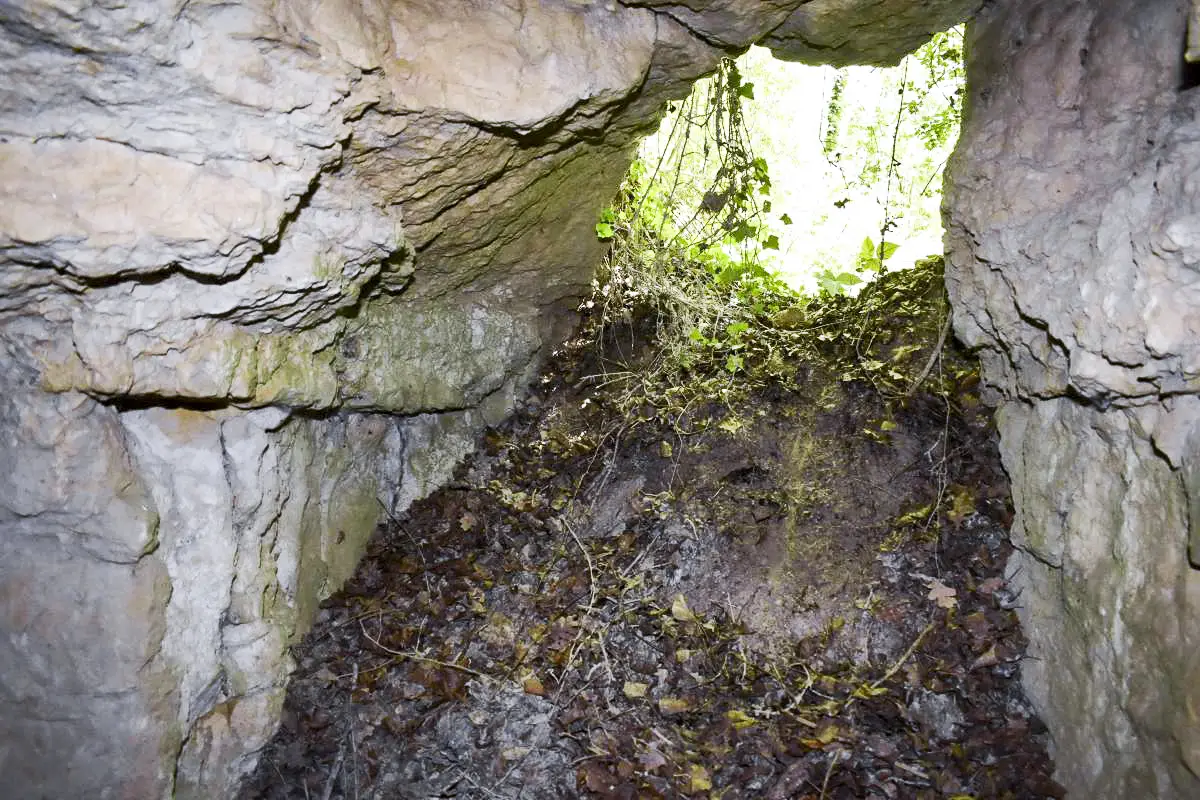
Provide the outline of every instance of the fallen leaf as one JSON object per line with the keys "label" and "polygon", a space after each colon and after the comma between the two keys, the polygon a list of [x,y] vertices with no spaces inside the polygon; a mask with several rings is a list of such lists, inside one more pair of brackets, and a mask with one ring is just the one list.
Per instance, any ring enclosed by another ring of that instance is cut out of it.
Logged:
{"label": "fallen leaf", "polygon": [[588,790],[599,794],[603,797],[612,797],[621,781],[614,774],[595,762],[589,762],[579,769],[581,781]]}
{"label": "fallen leaf", "polygon": [[697,793],[711,790],[712,784],[709,774],[703,766],[699,765],[691,765],[690,772],[689,793]]}
{"label": "fallen leaf", "polygon": [[639,762],[646,771],[653,771],[668,764],[667,759],[657,750],[652,747],[637,757]]}
{"label": "fallen leaf", "polygon": [[946,609],[953,609],[957,604],[956,596],[957,594],[956,590],[946,585],[939,580],[932,578],[929,584],[930,590],[928,595],[928,599],[934,600],[939,607]]}
{"label": "fallen leaf", "polygon": [[523,688],[526,694],[541,696],[545,696],[545,689],[543,684],[536,676],[530,676],[523,681]]}
{"label": "fallen leaf", "polygon": [[644,683],[628,681],[624,683],[623,691],[626,697],[631,699],[644,698],[649,688],[648,684]]}
{"label": "fallen leaf", "polygon": [[683,622],[695,621],[696,617],[688,606],[686,599],[682,593],[676,595],[673,601],[671,611],[673,617],[677,620]]}
{"label": "fallen leaf", "polygon": [[840,735],[840,731],[837,725],[829,724],[821,728],[815,737],[824,744],[828,744],[836,739]]}
{"label": "fallen leaf", "polygon": [[975,640],[984,640],[992,633],[992,626],[985,614],[981,611],[976,611],[961,619],[961,624]]}
{"label": "fallen leaf", "polygon": [[970,667],[970,670],[993,666],[999,663],[999,659],[995,645],[993,645],[977,658],[974,661]]}
{"label": "fallen leaf", "polygon": [[981,582],[978,587],[977,591],[981,594],[986,595],[990,595],[1003,588],[1006,582],[1000,577],[991,577]]}
{"label": "fallen leaf", "polygon": [[742,730],[756,724],[756,720],[752,717],[739,709],[728,710],[725,715],[736,730]]}
{"label": "fallen leaf", "polygon": [[667,714],[676,714],[688,711],[691,707],[690,703],[686,700],[681,698],[667,697],[659,698],[658,704],[660,712]]}

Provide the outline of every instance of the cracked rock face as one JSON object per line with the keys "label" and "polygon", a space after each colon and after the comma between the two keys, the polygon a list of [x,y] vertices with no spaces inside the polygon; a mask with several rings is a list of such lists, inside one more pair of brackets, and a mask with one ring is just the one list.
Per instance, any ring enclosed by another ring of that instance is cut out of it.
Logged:
{"label": "cracked rock face", "polygon": [[561,334],[571,299],[585,291],[599,253],[591,228],[627,166],[629,147],[666,98],[715,65],[720,53],[649,10],[574,3],[306,2],[174,5],[146,0],[112,7],[88,3],[29,3],[0,10],[0,181],[6,199],[0,208],[0,338],[5,360],[0,405],[4,466],[0,473],[0,773],[13,796],[217,797],[230,795],[275,726],[290,665],[286,647],[304,632],[319,602],[347,579],[382,512],[394,512],[446,480],[482,425],[502,418],[544,343]]}
{"label": "cracked rock face", "polygon": [[650,7],[684,25],[700,39],[725,48],[745,48],[754,43],[769,47],[777,58],[806,63],[842,66],[853,64],[892,65],[927,41],[931,36],[968,18],[983,4],[982,0],[765,0],[624,0],[624,5]]}
{"label": "cracked rock face", "polygon": [[1023,665],[1027,688],[1052,732],[1061,781],[1080,797],[1200,797],[1200,546],[1200,222],[1200,125],[1200,94],[1182,58],[1187,6],[1174,0],[1081,2],[1016,1],[989,7],[973,28],[969,50],[970,110],[947,188],[949,281],[958,335],[981,348],[985,374],[1003,400],[999,421],[1004,459],[1013,481],[1018,552],[1010,571],[1024,587],[1022,611],[1032,658]]}

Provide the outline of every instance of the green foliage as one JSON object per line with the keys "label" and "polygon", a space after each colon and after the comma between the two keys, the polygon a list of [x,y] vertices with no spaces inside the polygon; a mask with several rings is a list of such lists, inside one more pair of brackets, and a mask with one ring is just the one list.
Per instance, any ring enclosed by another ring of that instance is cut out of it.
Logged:
{"label": "green foliage", "polygon": [[[942,353],[949,309],[945,294],[942,256],[921,259],[912,269],[886,274],[868,285],[856,296],[829,295],[806,307],[806,323],[815,334],[815,346],[820,358],[844,382],[859,382],[870,384],[886,398],[905,400],[921,382],[926,382],[925,391],[950,399],[956,393],[959,382],[977,369],[975,364],[964,359],[944,359]],[[935,372],[928,372],[935,359],[942,368]]]}
{"label": "green foliage", "polygon": [[[655,368],[667,385],[683,383],[690,371],[710,369],[731,377],[744,371],[746,347],[758,334],[763,318],[795,300],[795,295],[762,263],[762,252],[779,248],[779,235],[769,227],[771,173],[766,160],[754,154],[746,129],[742,104],[754,98],[753,84],[744,82],[735,61],[725,60],[714,77],[703,83],[668,115],[664,128],[665,144],[656,164],[643,157],[634,162],[613,206],[604,210],[596,227],[597,236],[613,245],[596,289],[608,319],[635,314],[652,315],[664,358]],[[782,224],[792,223],[784,214]]]}
{"label": "green foliage", "polygon": [[833,155],[837,146],[839,132],[843,111],[843,95],[846,84],[846,74],[842,72],[836,76],[833,84],[823,123],[824,127],[824,135],[822,141],[823,152],[827,158]]}
{"label": "green foliage", "polygon": [[[888,217],[878,237],[868,235],[843,263],[816,271],[819,298],[807,298],[788,287],[771,267],[771,255],[781,250],[781,234],[794,220],[772,208],[772,175],[767,160],[753,151],[745,107],[757,94],[734,61],[725,60],[712,78],[698,85],[688,98],[672,105],[652,147],[641,150],[611,207],[605,209],[596,225],[596,236],[610,244],[610,253],[596,283],[593,303],[600,306],[601,329],[617,327],[655,337],[652,362],[628,363],[609,379],[629,381],[629,406],[679,407],[716,398],[732,404],[749,389],[788,378],[799,363],[820,362],[847,380],[862,380],[895,391],[902,378],[916,379],[896,364],[928,350],[928,343],[875,354],[868,322],[872,317],[896,324],[907,312],[884,311],[873,281],[882,276],[899,245],[886,239]],[[832,147],[844,145],[853,125],[836,121],[844,79],[838,78],[822,141]],[[874,159],[877,180],[899,169],[875,148],[866,160]],[[933,270],[928,266],[901,280],[886,274],[887,283],[915,281],[928,290]],[[953,47],[943,42],[927,63],[935,66]],[[930,331],[909,326],[903,336],[926,336]],[[848,351],[841,346],[851,331],[856,345]],[[933,313],[927,297],[920,309],[925,319]],[[937,115],[930,115],[929,132],[937,128]],[[939,282],[935,300],[943,300]],[[946,318],[940,304],[937,320]]]}
{"label": "green foliage", "polygon": [[895,253],[899,246],[892,242],[881,241],[878,245],[868,236],[863,242],[857,260],[856,265],[859,269],[879,273],[883,271],[885,262]]}
{"label": "green foliage", "polygon": [[818,284],[824,294],[833,295],[845,294],[848,288],[861,284],[862,280],[855,272],[835,272],[830,269],[824,269],[817,273]]}
{"label": "green foliage", "polygon": [[961,104],[965,89],[962,46],[962,30],[956,29],[936,34],[929,43],[916,52],[914,56],[924,68],[924,80],[912,81],[906,109],[915,118],[917,134],[927,149],[933,151],[951,142],[951,136],[956,137],[961,120]]}
{"label": "green foliage", "polygon": [[809,238],[826,243],[821,252],[809,254],[810,262],[819,263],[817,284],[824,290],[831,290],[830,276],[846,274],[847,261],[854,257],[842,232],[853,229],[857,242],[868,229],[862,224],[874,217],[872,237],[886,244],[936,238],[940,227],[941,175],[957,135],[964,82],[961,29],[941,33],[894,69],[870,71],[857,66],[838,71],[832,83],[821,126],[821,149],[832,171],[826,179],[828,198],[827,213],[816,221],[816,229],[827,227],[838,236],[812,234]]}
{"label": "green foliage", "polygon": [[872,278],[884,272],[886,262],[899,249],[899,245],[893,242],[882,241],[878,244],[869,236],[864,239],[855,262],[855,271],[838,271],[828,268],[820,270],[816,277],[822,293],[832,295],[846,294],[849,289],[864,283],[863,273]]}
{"label": "green foliage", "polygon": [[602,210],[600,218],[595,227],[597,238],[603,241],[608,241],[614,238],[616,234],[617,213],[615,209],[611,206]]}

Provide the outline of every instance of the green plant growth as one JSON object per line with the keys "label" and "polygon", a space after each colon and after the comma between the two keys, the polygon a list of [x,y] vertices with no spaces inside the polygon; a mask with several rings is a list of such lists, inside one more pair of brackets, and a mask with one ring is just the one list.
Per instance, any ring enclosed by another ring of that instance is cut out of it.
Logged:
{"label": "green plant growth", "polygon": [[[890,266],[898,269],[939,250],[941,175],[957,135],[963,85],[960,29],[939,34],[897,67],[888,69],[809,67],[776,61],[767,51],[753,47],[738,63],[747,79],[754,81],[760,101],[749,105],[745,115],[758,153],[771,164],[773,182],[769,198],[777,209],[785,209],[798,224],[780,229],[779,250],[768,253],[766,259],[791,285],[809,293],[833,288],[821,275],[854,271],[858,243],[867,235],[878,242],[895,243],[902,248]],[[841,284],[852,292],[860,284]],[[870,279],[870,273],[860,271],[860,279]]]}
{"label": "green plant growth", "polygon": [[659,154],[653,161],[645,150],[633,164],[615,204],[603,212],[595,231],[613,247],[596,289],[610,316],[636,308],[654,315],[665,354],[663,368],[673,372],[716,363],[731,377],[743,371],[745,350],[760,331],[762,318],[794,301],[795,295],[764,263],[762,253],[779,248],[777,227],[792,222],[786,215],[773,215],[769,194],[771,183],[767,162],[753,153],[742,104],[754,97],[753,85],[744,81],[736,63],[726,59],[712,78],[702,83],[689,97],[671,108],[659,138]]}
{"label": "green plant growth", "polygon": [[[830,346],[854,330],[855,345],[850,352],[838,350],[833,369],[852,379],[867,380],[899,396],[909,390],[899,378],[916,378],[873,356],[861,337],[891,338],[874,331],[861,312],[892,320],[901,318],[878,307],[876,292],[845,308],[832,300],[866,291],[862,288],[894,267],[904,217],[916,215],[908,199],[919,182],[922,193],[938,184],[940,149],[952,145],[961,75],[959,33],[942,34],[896,70],[874,80],[901,100],[898,105],[864,111],[860,74],[835,71],[828,106],[822,106],[816,158],[843,178],[825,200],[834,209],[876,199],[880,208],[856,247],[846,251],[845,230],[834,230],[842,255],[813,252],[805,264],[812,290],[805,294],[781,277],[780,265],[795,258],[796,228],[820,229],[830,218],[803,218],[804,225],[776,206],[775,197],[787,195],[772,178],[775,163],[757,151],[760,144],[778,153],[778,142],[754,127],[765,118],[756,99],[788,89],[754,61],[724,60],[713,77],[701,82],[686,99],[670,104],[659,132],[641,148],[614,203],[601,214],[595,233],[612,247],[594,289],[602,321],[640,320],[651,328],[658,343],[652,364],[640,364],[618,377],[631,383],[630,397],[677,408],[699,398],[732,400],[752,386],[783,376],[797,359],[831,360]],[[742,64],[765,78],[766,89],[745,77]],[[927,282],[932,268],[928,263],[914,279]],[[892,358],[908,357],[923,347],[916,345]],[[946,315],[940,305],[934,339]]]}

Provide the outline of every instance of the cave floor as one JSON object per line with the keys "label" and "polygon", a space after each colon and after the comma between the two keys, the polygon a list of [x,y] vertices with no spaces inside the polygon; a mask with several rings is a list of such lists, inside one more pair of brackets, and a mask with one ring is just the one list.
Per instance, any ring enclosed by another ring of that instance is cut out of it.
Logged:
{"label": "cave floor", "polygon": [[613,369],[613,352],[584,335],[558,351],[527,403],[503,427],[492,429],[454,481],[378,531],[354,579],[323,606],[314,628],[299,646],[281,727],[242,790],[244,798],[1026,798],[1059,797],[1043,730],[1018,688],[1024,642],[1004,576],[1011,512],[988,413],[968,387],[954,402],[920,393],[890,411],[870,386],[819,379],[812,371],[756,387],[734,405],[717,401],[673,409],[631,406],[630,370]]}

